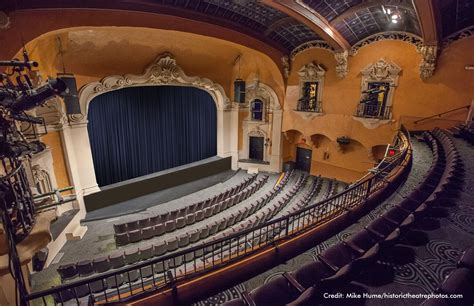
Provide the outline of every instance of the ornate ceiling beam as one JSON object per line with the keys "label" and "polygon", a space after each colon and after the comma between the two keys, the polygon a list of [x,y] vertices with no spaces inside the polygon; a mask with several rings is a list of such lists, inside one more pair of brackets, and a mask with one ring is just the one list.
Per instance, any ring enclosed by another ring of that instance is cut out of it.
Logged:
{"label": "ornate ceiling beam", "polygon": [[314,10],[308,6],[301,0],[261,0],[261,2],[286,14],[296,19],[309,27],[322,38],[332,47],[337,51],[344,51],[349,49],[350,45],[347,41],[336,29],[331,26],[327,20]]}
{"label": "ornate ceiling beam", "polygon": [[413,0],[413,5],[417,14],[421,29],[422,35],[425,45],[436,46],[438,45],[441,39],[441,27],[440,8],[438,0]]}

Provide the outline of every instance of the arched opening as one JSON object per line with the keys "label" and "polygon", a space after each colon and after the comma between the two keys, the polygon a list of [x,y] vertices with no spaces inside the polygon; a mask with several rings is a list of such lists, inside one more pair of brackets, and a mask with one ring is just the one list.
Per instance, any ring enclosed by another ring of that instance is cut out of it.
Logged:
{"label": "arched opening", "polygon": [[208,92],[194,87],[176,86],[144,86],[126,88],[109,92],[95,97],[89,105],[88,118],[88,129],[95,171],[99,187],[197,161],[216,155],[217,151],[217,115],[215,102]]}
{"label": "arched opening", "polygon": [[262,121],[264,117],[264,103],[260,99],[256,99],[251,102],[251,119],[257,121]]}

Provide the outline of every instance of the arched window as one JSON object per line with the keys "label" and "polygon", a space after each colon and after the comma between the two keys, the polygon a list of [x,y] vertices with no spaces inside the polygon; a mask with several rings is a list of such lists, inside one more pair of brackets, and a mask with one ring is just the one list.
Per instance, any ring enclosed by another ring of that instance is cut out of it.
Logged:
{"label": "arched window", "polygon": [[263,115],[264,109],[264,102],[258,99],[256,99],[251,102],[251,119],[257,121],[262,121],[264,117]]}

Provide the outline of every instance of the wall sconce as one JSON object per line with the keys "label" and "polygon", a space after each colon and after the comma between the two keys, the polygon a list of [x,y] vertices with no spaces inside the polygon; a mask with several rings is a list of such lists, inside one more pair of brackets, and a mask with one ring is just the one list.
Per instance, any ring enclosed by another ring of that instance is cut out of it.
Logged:
{"label": "wall sconce", "polygon": [[271,147],[271,143],[272,145],[270,138],[266,138],[265,141],[264,145],[266,146],[264,147]]}

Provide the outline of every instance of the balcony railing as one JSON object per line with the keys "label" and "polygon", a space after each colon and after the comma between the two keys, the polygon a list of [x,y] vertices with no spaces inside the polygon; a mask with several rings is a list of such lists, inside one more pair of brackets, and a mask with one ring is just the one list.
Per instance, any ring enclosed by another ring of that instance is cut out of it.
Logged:
{"label": "balcony railing", "polygon": [[312,106],[311,103],[303,101],[304,100],[300,99],[297,106],[296,111],[306,112],[321,113],[322,113],[322,102],[320,101],[316,101]]}
{"label": "balcony railing", "polygon": [[392,172],[397,166],[405,165],[410,156],[410,144],[406,134],[401,132],[397,136],[394,144],[398,149],[398,153],[382,161],[383,165],[377,173],[373,173],[348,188],[341,193],[320,202],[314,203],[298,211],[257,226],[220,238],[164,256],[154,258],[134,264],[45,290],[32,293],[22,299],[27,303],[32,302],[36,305],[41,304],[46,305],[74,300],[79,304],[80,299],[90,299],[94,302],[123,302],[149,292],[159,292],[165,288],[170,288],[179,281],[207,273],[239,260],[264,248],[289,238],[297,236],[337,217],[354,207],[364,204],[369,197],[386,186],[388,181],[397,172]]}
{"label": "balcony railing", "polygon": [[379,105],[370,105],[362,103],[360,103],[357,107],[357,109],[355,115],[356,117],[367,118],[381,119],[385,120],[390,119],[391,113],[391,106],[388,106],[382,107]]}

